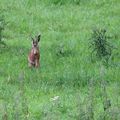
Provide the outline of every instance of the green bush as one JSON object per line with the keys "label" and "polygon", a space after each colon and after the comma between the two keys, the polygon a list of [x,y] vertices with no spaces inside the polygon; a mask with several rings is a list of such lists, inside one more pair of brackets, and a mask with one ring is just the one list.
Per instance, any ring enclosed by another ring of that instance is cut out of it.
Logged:
{"label": "green bush", "polygon": [[98,58],[102,60],[108,61],[110,57],[112,54],[112,47],[108,41],[108,40],[110,37],[106,35],[106,32],[108,32],[104,29],[94,29],[92,32],[90,44],[90,48],[92,48],[92,52],[91,53],[93,58],[93,54],[94,55]]}

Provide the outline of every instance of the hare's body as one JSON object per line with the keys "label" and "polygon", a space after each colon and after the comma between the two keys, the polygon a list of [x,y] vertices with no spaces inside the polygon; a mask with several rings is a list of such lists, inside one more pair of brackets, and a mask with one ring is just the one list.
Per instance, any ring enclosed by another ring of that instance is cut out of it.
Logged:
{"label": "hare's body", "polygon": [[[28,57],[29,67],[34,66],[34,67],[38,67],[39,66],[39,62],[40,56],[39,48],[32,48],[30,52]],[[35,52],[36,52],[36,53],[35,54]]]}
{"label": "hare's body", "polygon": [[38,43],[40,40],[40,34],[35,41],[33,38],[32,44],[32,48],[28,56],[28,63],[29,67],[39,67],[40,66],[39,61],[40,57],[40,53]]}

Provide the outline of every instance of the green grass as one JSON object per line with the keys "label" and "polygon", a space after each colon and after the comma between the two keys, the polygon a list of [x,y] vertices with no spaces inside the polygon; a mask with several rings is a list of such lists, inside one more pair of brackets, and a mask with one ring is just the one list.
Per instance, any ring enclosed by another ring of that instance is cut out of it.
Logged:
{"label": "green grass", "polygon": [[[8,22],[3,34],[5,36],[4,40],[7,45],[5,48],[0,45],[0,120],[1,120],[5,112],[5,104],[7,107],[7,115],[9,120],[18,119],[26,119],[24,118],[27,114],[29,120],[57,120],[55,119],[64,120],[79,120],[78,114],[80,113],[79,109],[86,111],[88,110],[87,106],[89,106],[89,90],[88,88],[90,79],[94,80],[93,94],[94,96],[94,116],[95,120],[99,119],[101,114],[103,117],[103,106],[101,98],[101,94],[100,81],[104,80],[108,82],[106,86],[108,97],[111,101],[112,107],[111,109],[115,108],[120,101],[119,85],[120,83],[120,52],[120,34],[119,36],[120,29],[119,25],[120,17],[119,11],[120,11],[120,0],[91,0],[87,1],[81,0],[78,5],[74,0],[68,1],[49,0],[42,1],[36,0],[37,1],[31,0],[0,0],[0,7],[3,12],[6,22]],[[97,27],[107,29],[107,34],[113,37],[110,41],[117,49],[114,49],[113,52],[114,58],[108,62],[108,66],[104,66],[104,74],[103,79],[100,74],[102,64],[101,61],[96,61],[92,62],[90,57],[89,40],[91,33],[92,29]],[[41,67],[38,69],[28,69],[27,56],[29,51],[31,47],[31,42],[30,37],[39,34],[37,33],[41,33],[40,51],[41,57],[40,63]],[[58,103],[53,104],[50,99],[55,96],[60,96]],[[59,55],[59,50],[63,49],[64,55]],[[18,113],[18,118],[14,118],[16,113]],[[29,115],[24,111],[28,109]],[[27,106],[28,108],[24,107]]]}

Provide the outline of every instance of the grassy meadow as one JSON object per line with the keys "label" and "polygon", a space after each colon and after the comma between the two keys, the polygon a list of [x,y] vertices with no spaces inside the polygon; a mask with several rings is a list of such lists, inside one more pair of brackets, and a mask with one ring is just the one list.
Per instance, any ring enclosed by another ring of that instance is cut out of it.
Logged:
{"label": "grassy meadow", "polygon": [[[0,16],[4,17],[6,23],[4,31],[2,33],[2,40],[5,42],[6,46],[0,45],[0,120],[120,120],[120,24],[120,0],[0,0]],[[91,33],[94,28],[99,28],[106,29],[107,35],[111,37],[109,40],[110,44],[114,46],[111,59],[105,64],[100,60],[95,57],[91,61],[91,49],[89,49]],[[33,37],[41,32],[41,40],[39,44],[40,48],[40,68],[36,69],[32,68],[33,69],[28,68],[28,63],[27,59],[29,51],[31,48],[31,36]]]}

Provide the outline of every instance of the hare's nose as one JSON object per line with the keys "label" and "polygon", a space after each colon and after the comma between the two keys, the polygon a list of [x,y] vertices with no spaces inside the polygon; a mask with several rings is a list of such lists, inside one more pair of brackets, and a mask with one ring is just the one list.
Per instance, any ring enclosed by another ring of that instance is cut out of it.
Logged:
{"label": "hare's nose", "polygon": [[36,45],[38,44],[34,44],[34,47],[38,46]]}

